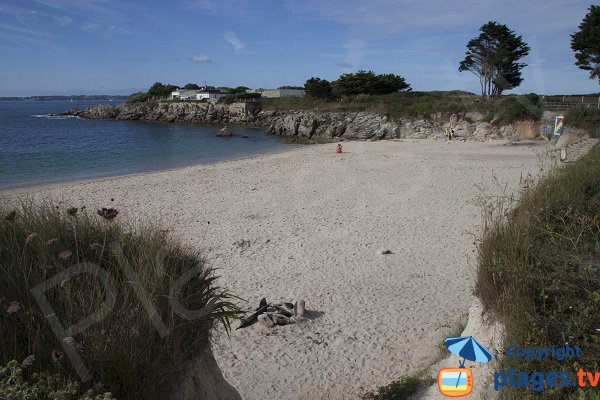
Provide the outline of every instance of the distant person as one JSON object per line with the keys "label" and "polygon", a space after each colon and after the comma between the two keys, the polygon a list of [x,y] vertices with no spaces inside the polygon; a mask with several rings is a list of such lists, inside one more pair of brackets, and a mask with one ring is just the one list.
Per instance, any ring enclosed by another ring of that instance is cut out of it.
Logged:
{"label": "distant person", "polygon": [[451,128],[445,128],[445,135],[448,140],[451,140],[454,135],[454,130]]}
{"label": "distant person", "polygon": [[338,144],[336,148],[336,151],[335,152],[339,154],[340,153],[342,153],[342,145],[340,144]]}

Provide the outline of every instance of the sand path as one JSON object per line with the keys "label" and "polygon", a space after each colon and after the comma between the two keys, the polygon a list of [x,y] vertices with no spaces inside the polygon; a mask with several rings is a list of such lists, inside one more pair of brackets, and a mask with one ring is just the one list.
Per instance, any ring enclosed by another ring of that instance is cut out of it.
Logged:
{"label": "sand path", "polygon": [[[355,399],[365,392],[426,366],[436,356],[436,347],[468,310],[471,303],[475,263],[475,239],[481,216],[473,200],[479,193],[476,184],[491,183],[493,174],[511,189],[518,189],[519,177],[538,170],[537,146],[503,146],[500,142],[466,143],[423,140],[376,142],[350,142],[344,145],[345,154],[334,155],[334,145],[318,145],[242,160],[155,173],[6,192],[10,195],[24,193],[63,199],[67,205],[115,206],[124,218],[159,218],[189,245],[204,249],[211,265],[220,268],[221,284],[249,301],[245,308],[255,307],[260,299],[293,301],[305,298],[311,317],[301,324],[270,329],[257,325],[233,332],[230,338],[217,334],[213,352],[228,381],[248,400],[313,399]],[[394,254],[382,255],[382,250],[391,250]]]}

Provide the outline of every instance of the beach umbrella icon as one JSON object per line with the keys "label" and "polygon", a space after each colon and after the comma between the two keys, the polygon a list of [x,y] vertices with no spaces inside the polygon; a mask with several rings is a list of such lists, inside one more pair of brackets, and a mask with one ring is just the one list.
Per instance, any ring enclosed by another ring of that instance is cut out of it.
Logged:
{"label": "beach umbrella icon", "polygon": [[493,357],[490,351],[473,337],[471,336],[465,336],[463,337],[452,337],[445,339],[444,344],[449,351],[463,358],[463,360],[460,365],[463,369],[465,360],[476,362],[485,363],[489,362]]}
{"label": "beach umbrella icon", "polygon": [[[463,337],[452,337],[445,339],[444,344],[449,351],[463,358],[459,368],[464,368],[465,359],[473,362],[488,363],[493,357],[490,351],[484,346],[471,336],[465,336]],[[457,381],[457,386],[462,374],[459,373]]]}

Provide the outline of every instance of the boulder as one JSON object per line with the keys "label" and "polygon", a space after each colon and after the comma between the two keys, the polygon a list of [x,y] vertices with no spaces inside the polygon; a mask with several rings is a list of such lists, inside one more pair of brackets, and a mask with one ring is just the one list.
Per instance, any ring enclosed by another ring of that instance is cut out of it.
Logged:
{"label": "boulder", "polygon": [[218,131],[217,136],[220,137],[229,137],[233,136],[232,132],[229,130],[227,126],[224,127]]}

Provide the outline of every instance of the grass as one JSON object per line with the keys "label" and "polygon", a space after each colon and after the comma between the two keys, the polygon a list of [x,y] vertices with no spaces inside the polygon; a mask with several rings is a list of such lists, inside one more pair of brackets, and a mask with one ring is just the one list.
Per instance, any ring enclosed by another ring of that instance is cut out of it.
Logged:
{"label": "grass", "polygon": [[[600,371],[600,212],[600,146],[595,146],[588,154],[574,164],[557,170],[528,189],[517,202],[511,198],[493,198],[486,206],[482,242],[479,249],[479,266],[476,286],[478,295],[486,307],[497,314],[506,327],[506,343],[526,347],[562,346],[566,343],[581,346],[583,354],[582,358],[559,361],[546,359],[540,362],[527,362],[523,359],[504,357],[501,366],[506,372],[509,368],[530,373],[536,370],[546,373],[566,371],[573,375],[581,368],[590,371]],[[526,388],[513,388],[502,393],[506,398],[533,399],[580,399],[593,398],[594,389],[571,388],[548,388],[537,394]]]}
{"label": "grass", "polygon": [[[120,399],[163,399],[188,361],[209,345],[210,331],[217,322],[229,329],[230,320],[239,315],[239,310],[232,302],[232,296],[216,285],[216,277],[197,252],[183,247],[169,236],[167,231],[153,225],[127,226],[101,218],[93,212],[60,209],[51,204],[36,204],[27,201],[15,210],[0,203],[0,364],[5,366],[12,360],[34,360],[25,372],[28,377],[35,372],[48,371],[69,379],[78,379],[77,374],[65,354],[65,343],[76,350],[93,379],[81,386],[83,391],[102,383],[102,389]],[[67,328],[91,315],[97,315],[103,304],[113,294],[116,302],[106,315],[94,321],[89,327],[64,338],[56,338],[46,316],[32,295],[32,288],[82,263],[92,263],[105,271],[114,283],[114,291],[107,286],[98,272],[76,274],[54,286],[46,283],[45,294],[61,324]],[[209,305],[209,313],[197,319],[174,309],[175,299],[188,310],[197,310]],[[156,313],[154,319],[149,318],[148,303],[153,306]],[[181,276],[188,276],[183,285],[176,285]],[[162,332],[157,329],[158,320],[164,325]],[[140,299],[140,292],[144,293],[145,302]]]}
{"label": "grass", "polygon": [[520,120],[539,120],[541,113],[541,103],[537,95],[507,96],[497,99],[485,99],[470,93],[459,91],[436,91],[432,92],[406,92],[375,96],[362,95],[334,100],[316,99],[309,96],[266,99],[261,102],[263,110],[272,111],[307,110],[317,110],[321,112],[343,112],[347,111],[356,112],[364,111],[386,115],[398,121],[403,118],[411,119],[418,118],[431,118],[438,113],[465,115],[468,112],[478,112],[487,117],[487,122],[492,122],[499,125],[506,124]]}

